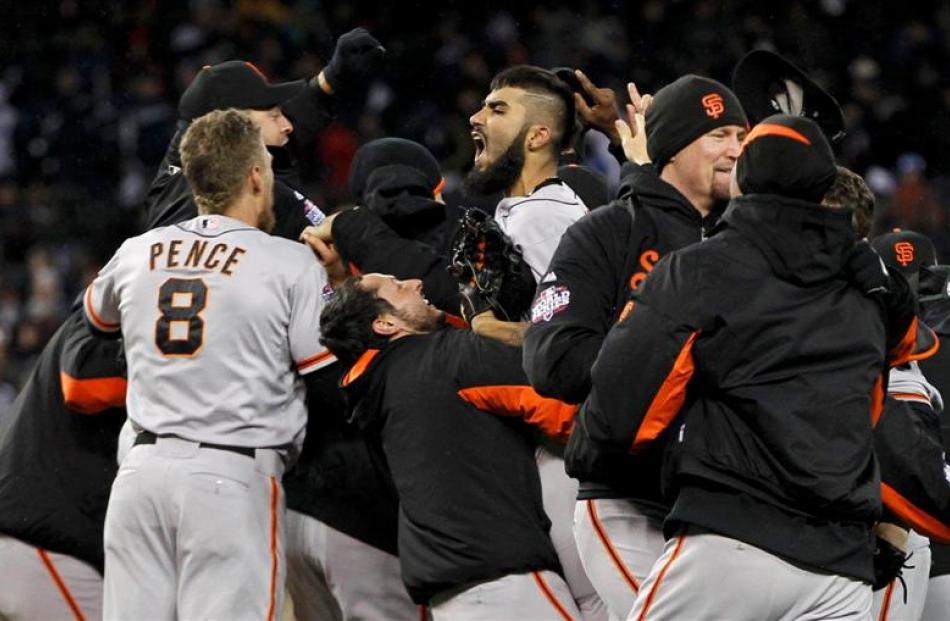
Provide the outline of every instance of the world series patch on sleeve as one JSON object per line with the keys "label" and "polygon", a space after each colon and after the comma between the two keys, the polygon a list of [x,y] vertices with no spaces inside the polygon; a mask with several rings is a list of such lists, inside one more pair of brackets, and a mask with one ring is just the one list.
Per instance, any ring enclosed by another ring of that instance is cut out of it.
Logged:
{"label": "world series patch on sleeve", "polygon": [[547,288],[539,293],[534,302],[531,309],[531,323],[538,323],[550,321],[554,316],[564,310],[570,304],[570,291],[566,286],[560,285],[555,285]]}

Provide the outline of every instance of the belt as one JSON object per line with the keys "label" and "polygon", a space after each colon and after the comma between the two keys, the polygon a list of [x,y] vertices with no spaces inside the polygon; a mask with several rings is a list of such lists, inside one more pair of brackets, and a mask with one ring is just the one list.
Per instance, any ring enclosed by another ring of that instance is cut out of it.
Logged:
{"label": "belt", "polygon": [[[255,457],[255,448],[243,447],[200,442],[198,447],[227,451],[253,458]],[[149,431],[142,431],[136,437],[132,446],[146,444],[155,444],[158,438],[169,437],[178,437],[170,434],[158,435]]]}

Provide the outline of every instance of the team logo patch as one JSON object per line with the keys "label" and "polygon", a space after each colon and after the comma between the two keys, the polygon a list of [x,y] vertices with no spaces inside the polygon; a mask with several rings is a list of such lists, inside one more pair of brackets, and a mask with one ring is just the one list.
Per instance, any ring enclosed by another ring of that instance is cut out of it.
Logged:
{"label": "team logo patch", "polygon": [[711,93],[702,97],[701,102],[708,116],[717,119],[724,111],[724,103],[722,97],[717,93]]}
{"label": "team logo patch", "polygon": [[570,304],[570,290],[564,286],[554,286],[546,289],[539,294],[532,306],[531,313],[531,322],[534,323],[546,322],[551,320],[553,316],[564,310]]}
{"label": "team logo patch", "polygon": [[329,302],[334,296],[335,292],[332,286],[328,283],[323,286],[321,293],[322,298],[325,303]]}
{"label": "team logo patch", "polygon": [[905,267],[914,261],[915,248],[911,242],[903,241],[895,244],[894,249],[895,253],[895,257],[898,263]]}

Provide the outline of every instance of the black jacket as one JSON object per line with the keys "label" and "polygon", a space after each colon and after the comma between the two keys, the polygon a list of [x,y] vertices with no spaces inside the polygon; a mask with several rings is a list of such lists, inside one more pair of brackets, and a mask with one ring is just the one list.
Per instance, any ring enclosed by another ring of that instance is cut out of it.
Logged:
{"label": "black jacket", "polygon": [[492,580],[509,574],[540,570],[560,570],[556,555],[548,534],[550,523],[543,510],[532,436],[524,422],[516,417],[495,416],[485,411],[490,403],[531,404],[518,350],[461,330],[445,329],[426,335],[407,336],[391,343],[383,350],[368,350],[344,378],[344,388],[353,421],[368,433],[378,434],[400,500],[398,540],[402,577],[414,602],[425,604],[438,592],[470,582]]}
{"label": "black jacket", "polygon": [[[300,94],[283,106],[283,111],[295,126],[287,147],[268,147],[274,157],[273,168],[275,173],[274,194],[275,227],[274,235],[296,240],[304,228],[311,223],[314,206],[298,189],[303,187],[301,177],[296,165],[296,154],[312,145],[318,133],[330,120],[333,109],[332,98],[313,86],[306,86]],[[182,172],[179,150],[180,142],[189,124],[185,121],[179,121],[178,127],[145,198],[145,230],[181,222],[197,216],[197,208]]]}
{"label": "black jacket", "polygon": [[[940,348],[934,356],[920,362],[920,367],[929,382],[939,390],[945,401],[943,411],[938,414],[944,452],[950,451],[950,265],[939,265],[922,268],[919,293],[923,319],[937,334],[941,344]],[[932,561],[931,576],[950,574],[950,545],[931,541]]]}
{"label": "black jacket", "polygon": [[88,330],[81,308],[72,313],[44,348],[27,382],[0,426],[0,532],[37,547],[72,556],[103,572],[103,526],[111,485],[117,471],[116,456],[118,433],[125,419],[125,364],[120,341],[97,338]]}
{"label": "black jacket", "polygon": [[[539,285],[532,310],[531,324],[525,335],[523,364],[531,384],[540,394],[574,403],[581,403],[590,391],[590,371],[605,336],[620,315],[633,289],[640,284],[661,257],[672,251],[700,241],[719,213],[705,219],[675,188],[659,178],[652,167],[627,164],[617,200],[595,210],[568,228],[555,252],[548,272]],[[633,458],[625,453],[603,453],[586,440],[586,430],[577,427],[573,433],[565,456],[568,472],[581,481],[580,498],[631,497],[650,503],[659,503],[659,448],[655,455]],[[632,468],[643,474],[637,477],[625,476]],[[666,512],[658,506],[660,516]]]}
{"label": "black jacket", "polygon": [[665,526],[668,536],[692,525],[749,543],[812,569],[872,580],[872,525],[881,512],[880,480],[872,443],[872,427],[883,407],[885,362],[889,353],[895,363],[904,361],[915,345],[913,305],[908,303],[903,332],[889,333],[884,308],[849,284],[843,270],[853,244],[850,210],[828,210],[806,202],[766,195],[750,195],[732,201],[717,232],[707,242],[676,252],[661,261],[633,297],[633,310],[609,334],[592,371],[592,392],[577,418],[593,442],[639,451],[670,429],[675,434],[669,494],[676,499]]}

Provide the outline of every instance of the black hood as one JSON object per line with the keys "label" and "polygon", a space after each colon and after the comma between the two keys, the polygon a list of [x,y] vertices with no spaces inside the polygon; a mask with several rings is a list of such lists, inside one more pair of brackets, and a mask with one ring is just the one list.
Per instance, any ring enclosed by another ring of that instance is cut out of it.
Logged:
{"label": "black hood", "polygon": [[445,206],[434,199],[428,178],[417,169],[401,164],[394,164],[379,167],[371,173],[367,179],[362,198],[362,205],[379,215],[389,227],[403,238],[416,239],[442,223],[445,219]]}
{"label": "black hood", "polygon": [[660,178],[653,164],[639,165],[628,163],[623,166],[621,177],[621,181],[617,194],[617,199],[632,199],[636,201],[642,201],[653,207],[669,211],[677,211],[698,223],[702,223],[703,231],[708,231],[719,220],[726,206],[725,201],[716,206],[708,216],[703,217],[690,201],[673,186]]}
{"label": "black hood", "polygon": [[736,230],[755,244],[764,255],[770,266],[779,277],[788,281],[805,285],[835,278],[841,273],[854,245],[854,235],[851,223],[852,209],[827,209],[815,203],[768,194],[753,194],[733,199],[722,216],[724,226]]}
{"label": "black hood", "polygon": [[924,321],[929,326],[941,337],[950,336],[950,265],[936,265],[920,267],[920,278],[919,297]]}

